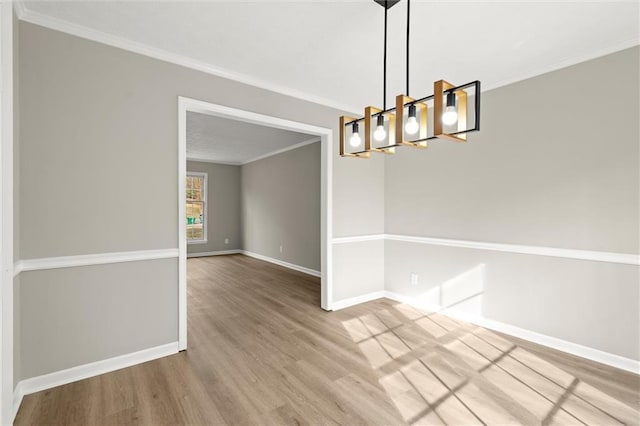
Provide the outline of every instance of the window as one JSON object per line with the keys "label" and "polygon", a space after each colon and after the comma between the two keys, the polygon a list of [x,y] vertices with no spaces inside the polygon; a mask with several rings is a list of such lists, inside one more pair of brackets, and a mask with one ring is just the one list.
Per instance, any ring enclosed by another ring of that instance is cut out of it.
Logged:
{"label": "window", "polygon": [[187,228],[186,233],[188,242],[207,242],[206,231],[206,203],[207,177],[207,173],[202,173],[188,172],[186,179],[186,208]]}

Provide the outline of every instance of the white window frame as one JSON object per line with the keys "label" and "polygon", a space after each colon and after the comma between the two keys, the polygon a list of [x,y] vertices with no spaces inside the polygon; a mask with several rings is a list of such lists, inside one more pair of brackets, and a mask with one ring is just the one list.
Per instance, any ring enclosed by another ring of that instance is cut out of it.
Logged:
{"label": "white window frame", "polygon": [[[208,241],[208,202],[207,198],[208,186],[208,173],[202,172],[194,172],[188,171],[186,176],[202,177],[204,182],[203,187],[203,195],[202,200],[204,208],[203,221],[203,239],[195,240],[191,239],[187,239],[187,244],[206,244]],[[185,184],[185,203],[187,202],[186,195],[186,181]],[[185,230],[187,225],[185,222]]]}

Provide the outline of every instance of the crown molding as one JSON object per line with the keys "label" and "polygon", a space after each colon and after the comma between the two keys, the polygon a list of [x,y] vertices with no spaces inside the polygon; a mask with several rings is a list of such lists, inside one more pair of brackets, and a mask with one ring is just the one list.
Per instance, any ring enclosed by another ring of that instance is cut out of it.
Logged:
{"label": "crown molding", "polygon": [[292,150],[308,145],[313,143],[320,142],[320,137],[314,137],[314,138],[292,145],[288,146],[284,148],[269,152],[245,161],[238,162],[234,162],[222,160],[210,157],[188,155],[186,160],[190,161],[201,162],[226,165],[240,166],[286,152]]}
{"label": "crown molding", "polygon": [[[218,67],[208,63],[177,54],[145,44],[97,30],[27,9],[24,0],[14,0],[14,7],[18,19],[37,25],[135,53],[216,76],[305,101],[336,109],[358,117],[362,115],[362,107],[343,104],[302,91],[279,85],[259,78]],[[515,77],[495,81],[485,80],[481,92],[485,92],[532,78],[640,45],[640,38],[636,36],[590,53],[568,56],[560,61],[538,67],[525,74]]]}
{"label": "crown molding", "polygon": [[24,19],[22,17],[26,14],[26,10],[25,5],[23,0],[15,0],[13,1],[14,7],[14,11],[17,17],[21,20]]}
{"label": "crown molding", "polygon": [[315,137],[313,138],[293,145],[277,150],[273,151],[263,155],[248,160],[241,163],[243,165],[263,159],[276,155],[292,150],[308,145],[313,143],[320,142],[320,137]]}
{"label": "crown molding", "polygon": [[636,37],[631,38],[587,54],[575,55],[568,56],[557,62],[534,68],[529,72],[523,75],[517,77],[500,80],[494,82],[482,83],[482,92],[484,92],[526,80],[552,72],[595,59],[640,45],[640,38]]}
{"label": "crown molding", "polygon": [[239,162],[233,162],[221,160],[218,160],[214,158],[206,157],[194,156],[190,156],[188,155],[186,159],[189,161],[217,164],[235,166],[240,166],[243,164]]}
{"label": "crown molding", "polygon": [[301,100],[317,104],[351,114],[359,114],[360,108],[340,103],[302,91],[283,86],[245,74],[218,67],[208,63],[177,54],[142,43],[94,29],[30,10],[26,6],[24,0],[15,0],[15,6],[17,17],[22,21],[65,33],[135,53],[223,78]]}

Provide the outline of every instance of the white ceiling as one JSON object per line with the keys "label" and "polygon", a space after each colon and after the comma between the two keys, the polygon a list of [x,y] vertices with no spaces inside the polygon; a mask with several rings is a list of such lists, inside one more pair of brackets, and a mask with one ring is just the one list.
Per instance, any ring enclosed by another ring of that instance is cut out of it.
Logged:
{"label": "white ceiling", "polygon": [[242,164],[248,162],[310,142],[319,141],[319,137],[306,134],[283,130],[192,112],[187,112],[187,155],[188,159],[211,161],[233,164]]}
{"label": "white ceiling", "polygon": [[[321,0],[203,1],[184,1],[69,1],[27,1],[22,4],[24,19],[117,45],[126,44],[159,57],[169,58],[224,76],[356,112],[366,105],[381,106],[383,9],[371,0],[331,1]],[[639,44],[639,1],[480,1],[412,1],[412,5],[411,70],[411,94],[415,97],[431,94],[433,81],[443,78],[457,85],[479,79],[485,90]],[[406,0],[389,10],[389,43],[388,100],[404,91]]]}

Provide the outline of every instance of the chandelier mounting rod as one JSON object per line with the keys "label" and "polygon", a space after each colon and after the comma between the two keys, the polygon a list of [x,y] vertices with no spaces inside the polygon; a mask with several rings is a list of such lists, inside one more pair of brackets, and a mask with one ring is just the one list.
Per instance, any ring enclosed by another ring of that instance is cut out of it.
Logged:
{"label": "chandelier mounting rod", "polygon": [[410,96],[409,89],[409,62],[410,52],[409,48],[410,32],[410,1],[412,0],[407,0],[407,13],[406,36],[406,96]]}
{"label": "chandelier mounting rod", "polygon": [[383,70],[383,109],[386,110],[386,88],[387,76],[386,78],[387,70],[387,23],[388,7],[384,7],[384,51],[383,58],[384,56],[383,63],[384,61]]}

